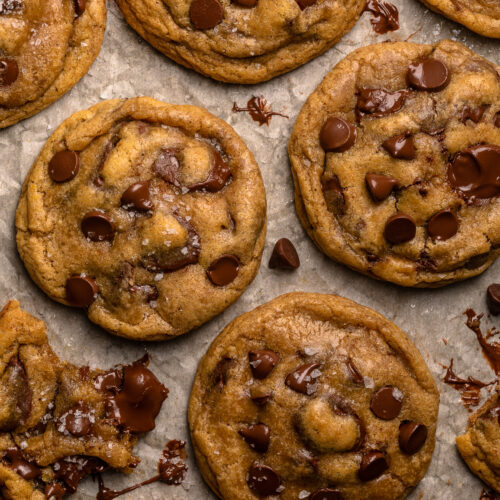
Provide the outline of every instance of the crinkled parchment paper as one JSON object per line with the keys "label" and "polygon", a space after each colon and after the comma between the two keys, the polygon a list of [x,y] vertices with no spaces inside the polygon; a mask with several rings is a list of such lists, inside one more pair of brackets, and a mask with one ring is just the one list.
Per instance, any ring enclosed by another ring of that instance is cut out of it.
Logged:
{"label": "crinkled parchment paper", "polygon": [[[500,64],[500,42],[483,38],[429,11],[418,0],[391,0],[399,8],[401,29],[385,35],[376,35],[372,30],[369,13],[365,13],[352,31],[324,55],[288,74],[256,86],[236,86],[218,83],[177,65],[154,50],[127,26],[113,1],[108,2],[109,14],[106,34],[101,54],[86,77],[66,96],[36,116],[0,132],[0,305],[16,297],[24,308],[47,323],[51,345],[62,358],[79,364],[106,367],[135,360],[147,349],[152,356],[151,368],[171,391],[157,420],[156,429],[141,439],[135,450],[143,459],[134,475],[105,474],[106,486],[119,489],[153,475],[163,446],[170,439],[188,439],[186,416],[188,399],[197,364],[212,340],[233,318],[283,293],[297,290],[337,293],[379,311],[405,330],[423,354],[438,384],[442,396],[436,446],[431,468],[410,499],[478,499],[482,486],[461,461],[454,445],[455,436],[465,429],[468,415],[456,391],[442,382],[444,364],[454,357],[456,374],[473,376],[490,382],[495,376],[483,358],[474,334],[465,327],[463,312],[468,306],[485,312],[484,293],[490,282],[499,281],[500,261],[480,277],[437,290],[405,289],[373,280],[330,261],[318,251],[299,224],[294,208],[292,182],[287,155],[287,142],[296,117],[304,101],[337,62],[356,48],[388,39],[404,40],[414,33],[410,40],[424,43],[450,38],[461,42],[488,59]],[[84,314],[51,301],[32,283],[16,253],[14,215],[23,180],[44,142],[65,118],[103,99],[148,95],[171,103],[200,105],[231,124],[247,143],[260,165],[267,192],[269,229],[262,267],[257,277],[239,301],[214,320],[195,331],[169,342],[154,344],[128,342],[108,334],[88,321]],[[204,483],[192,458],[193,452],[189,447],[189,471],[183,485],[175,487],[158,483],[133,492],[122,498],[159,499],[215,499]],[[295,272],[271,271],[267,264],[274,242],[281,237],[289,237],[296,245],[303,265]],[[290,120],[275,115],[269,126],[260,127],[245,113],[234,114],[231,110],[234,101],[243,107],[251,96],[262,94],[269,100],[274,110],[289,115]],[[87,478],[73,498],[84,499],[96,498],[97,485]]]}

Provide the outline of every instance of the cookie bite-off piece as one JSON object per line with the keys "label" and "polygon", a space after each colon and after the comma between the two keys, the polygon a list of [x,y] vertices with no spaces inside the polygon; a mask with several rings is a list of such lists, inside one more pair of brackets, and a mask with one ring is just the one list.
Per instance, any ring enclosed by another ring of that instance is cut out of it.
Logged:
{"label": "cookie bite-off piece", "polygon": [[106,0],[4,0],[0,2],[0,129],[14,124],[37,113],[58,99],[74,86],[88,71],[99,53],[106,25]]}
{"label": "cookie bite-off piece", "polygon": [[366,0],[141,0],[116,0],[130,26],[159,51],[180,64],[219,81],[250,84],[262,82],[298,67],[327,50],[352,28],[364,9]]}
{"label": "cookie bite-off piece", "polygon": [[463,459],[473,473],[498,493],[500,493],[500,405],[499,390],[497,387],[497,392],[474,414],[470,417],[467,429],[465,434],[457,437],[456,442],[458,450]]}
{"label": "cookie bite-off piece", "polygon": [[203,477],[221,499],[281,498],[287,500],[301,498],[318,499],[403,499],[423,477],[430,463],[434,447],[439,398],[435,383],[418,350],[399,328],[374,311],[338,296],[307,293],[293,293],[281,296],[237,318],[217,337],[200,363],[192,390],[188,416],[194,451]]}
{"label": "cookie bite-off piece", "polygon": [[76,491],[80,481],[88,475],[100,473],[109,469],[130,473],[141,460],[132,452],[140,434],[155,428],[155,420],[169,392],[147,367],[148,361],[145,357],[131,365],[115,367],[108,371],[70,364],[60,360],[48,345],[44,323],[21,310],[18,302],[10,301],[0,313],[0,497],[11,500],[28,500],[59,499]]}
{"label": "cookie bite-off piece", "polygon": [[420,45],[406,42],[377,44],[354,51],[335,67],[308,99],[297,119],[288,147],[295,187],[296,208],[302,224],[318,247],[331,258],[365,274],[404,286],[437,287],[478,275],[491,265],[500,253],[500,85],[499,68],[458,43],[446,40],[433,45]]}
{"label": "cookie bite-off piece", "polygon": [[17,212],[17,238],[18,250],[33,280],[53,299],[68,305],[85,309],[90,319],[112,333],[134,339],[159,340],[174,337],[200,325],[221,312],[239,297],[255,276],[259,267],[265,239],[266,219],[265,191],[258,166],[243,141],[229,125],[198,107],[169,105],[148,97],[103,102],[66,120],[47,142],[25,181]]}
{"label": "cookie bite-off piece", "polygon": [[481,35],[493,38],[500,38],[500,3],[494,0],[421,0],[426,6],[435,12],[439,13]]}

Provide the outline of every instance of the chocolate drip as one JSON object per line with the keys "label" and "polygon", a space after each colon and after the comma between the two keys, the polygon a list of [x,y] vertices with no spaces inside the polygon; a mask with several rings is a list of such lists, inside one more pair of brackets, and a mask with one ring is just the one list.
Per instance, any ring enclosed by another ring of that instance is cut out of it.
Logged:
{"label": "chocolate drip", "polygon": [[41,473],[41,469],[33,462],[26,459],[21,450],[16,447],[9,447],[4,453],[3,458],[9,468],[10,468],[17,474],[26,480],[31,480],[37,478]]}
{"label": "chocolate drip", "polygon": [[398,30],[400,26],[399,23],[399,13],[397,7],[391,3],[379,0],[368,0],[365,10],[373,14],[371,21],[374,31],[379,34],[384,34],[388,32]]}
{"label": "chocolate drip", "polygon": [[247,107],[245,108],[238,107],[236,102],[234,102],[232,110],[234,112],[248,112],[250,115],[253,121],[258,122],[260,127],[264,124],[269,126],[272,116],[279,116],[284,117],[288,119],[289,117],[281,113],[273,112],[270,105],[263,95],[259,96],[252,96],[250,100],[247,103]]}

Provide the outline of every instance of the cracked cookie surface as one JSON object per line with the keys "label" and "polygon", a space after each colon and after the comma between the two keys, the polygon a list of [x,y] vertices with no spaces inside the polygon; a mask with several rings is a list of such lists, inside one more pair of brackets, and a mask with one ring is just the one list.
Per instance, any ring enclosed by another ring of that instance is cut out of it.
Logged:
{"label": "cracked cookie surface", "polygon": [[497,387],[497,392],[470,418],[466,433],[456,438],[457,447],[460,454],[472,472],[488,485],[500,494],[500,401]]}
{"label": "cracked cookie surface", "polygon": [[108,371],[75,365],[61,361],[48,345],[44,323],[21,310],[18,302],[10,301],[0,313],[0,497],[10,500],[42,500],[48,498],[61,498],[76,491],[79,482],[87,475],[98,473],[110,468],[129,474],[141,460],[132,453],[139,435],[154,428],[154,420],[169,392],[147,367],[146,357],[131,365],[115,367]]}
{"label": "cracked cookie surface", "polygon": [[289,144],[289,152],[294,180],[296,208],[302,224],[319,248],[331,258],[365,274],[406,286],[440,286],[480,274],[497,258],[500,246],[500,81],[497,67],[458,43],[445,40],[433,46],[408,43],[384,43],[356,50],[334,68],[309,98],[298,117]]}
{"label": "cracked cookie surface", "polygon": [[301,498],[320,499],[403,499],[425,474],[433,454],[439,398],[434,381],[418,350],[399,328],[375,312],[338,296],[307,293],[292,293],[277,298],[237,318],[217,337],[200,363],[191,394],[189,409],[189,425],[198,464],[206,481],[220,498],[245,500],[276,495],[285,500]]}
{"label": "cracked cookie surface", "polygon": [[59,127],[44,147],[26,179],[17,211],[17,240],[19,252],[32,278],[51,298],[65,304],[85,308],[90,319],[112,333],[134,339],[159,340],[174,337],[202,324],[221,312],[239,297],[257,274],[265,239],[266,217],[265,192],[258,165],[242,140],[230,126],[201,108],[169,105],[149,98],[107,101],[72,116]]}
{"label": "cracked cookie surface", "polygon": [[174,61],[217,80],[234,83],[256,83],[264,81],[295,68],[324,52],[350,30],[363,11],[365,4],[363,0],[160,0],[116,0],[126,20],[143,38]]}
{"label": "cracked cookie surface", "polygon": [[493,38],[500,38],[500,3],[496,0],[421,0],[428,8],[453,20],[465,26],[471,30],[481,35]]}
{"label": "cracked cookie surface", "polygon": [[88,71],[99,53],[105,29],[106,19],[106,9],[105,0],[3,0],[0,4],[0,128],[5,128],[37,113],[58,99],[73,87]]}

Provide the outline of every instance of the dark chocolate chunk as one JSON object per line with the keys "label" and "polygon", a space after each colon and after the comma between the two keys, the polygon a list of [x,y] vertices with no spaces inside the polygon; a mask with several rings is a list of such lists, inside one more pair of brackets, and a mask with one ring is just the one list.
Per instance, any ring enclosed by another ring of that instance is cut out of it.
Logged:
{"label": "dark chocolate chunk", "polygon": [[379,451],[375,450],[366,453],[363,455],[358,473],[358,475],[361,481],[366,482],[377,478],[383,474],[389,467],[385,455]]}
{"label": "dark chocolate chunk", "polygon": [[189,12],[191,21],[195,28],[201,30],[206,30],[211,29],[221,23],[224,17],[224,13],[223,8],[219,0],[193,0],[191,4]]}
{"label": "dark chocolate chunk", "polygon": [[408,455],[413,455],[421,449],[427,438],[427,428],[425,425],[412,421],[405,421],[400,425],[399,432],[399,446],[402,452]]}
{"label": "dark chocolate chunk", "polygon": [[376,117],[381,117],[399,111],[403,106],[407,98],[410,94],[409,90],[405,89],[393,92],[390,92],[383,89],[363,89],[359,91],[356,107],[356,112],[358,119],[367,114]]}
{"label": "dark chocolate chunk", "polygon": [[330,488],[324,488],[315,491],[310,495],[309,500],[344,500],[344,497],[338,489]]}
{"label": "dark chocolate chunk", "polygon": [[261,497],[276,495],[280,492],[281,480],[279,475],[270,467],[265,465],[254,463],[250,468],[246,476],[246,480],[249,487],[255,494]]}
{"label": "dark chocolate chunk", "polygon": [[121,202],[123,208],[141,211],[147,211],[153,209],[153,204],[150,197],[150,181],[142,181],[131,185],[122,195]]}
{"label": "dark chocolate chunk", "polygon": [[50,177],[54,182],[61,183],[69,181],[73,179],[78,174],[80,161],[79,160],[79,156],[77,152],[65,150],[55,154],[49,162],[48,171]]}
{"label": "dark chocolate chunk", "polygon": [[153,166],[154,172],[164,180],[172,184],[177,187],[181,187],[180,176],[180,164],[177,156],[180,152],[176,149],[172,148],[166,148],[161,150],[161,151]]}
{"label": "dark chocolate chunk", "polygon": [[403,397],[402,393],[397,388],[390,386],[385,386],[372,395],[370,407],[373,413],[378,417],[384,420],[391,420],[395,418],[399,415],[401,409]]}
{"label": "dark chocolate chunk", "polygon": [[323,194],[328,208],[332,213],[339,214],[343,214],[345,207],[345,200],[342,187],[337,176],[323,182],[322,185]]}
{"label": "dark chocolate chunk", "polygon": [[112,241],[114,237],[115,231],[114,223],[110,216],[101,210],[95,210],[86,214],[82,220],[81,229],[86,238],[94,242]]}
{"label": "dark chocolate chunk", "polygon": [[320,132],[320,143],[323,149],[327,152],[342,152],[347,150],[352,147],[356,139],[357,134],[355,125],[339,117],[329,117],[324,124]]}
{"label": "dark chocolate chunk", "polygon": [[442,62],[433,58],[427,58],[427,59],[414,63],[410,64],[407,76],[409,85],[419,90],[432,91],[439,91],[444,89],[449,84],[450,78],[450,74],[447,66]]}
{"label": "dark chocolate chunk", "polygon": [[287,376],[285,382],[287,386],[297,392],[309,395],[311,395],[315,393],[317,389],[317,379],[322,375],[319,369],[320,365],[319,363],[309,363],[301,366]]}
{"label": "dark chocolate chunk", "polygon": [[16,81],[19,75],[19,68],[17,63],[14,59],[10,58],[0,58],[0,87],[12,85]]}
{"label": "dark chocolate chunk", "polygon": [[99,289],[94,279],[83,275],[72,275],[66,282],[66,298],[70,304],[76,307],[87,308],[93,303],[97,296]]}
{"label": "dark chocolate chunk", "polygon": [[481,120],[486,110],[488,109],[489,105],[482,105],[476,108],[472,108],[468,106],[464,106],[461,113],[460,120],[464,125],[469,119],[475,123],[479,123]]}
{"label": "dark chocolate chunk", "polygon": [[237,256],[231,255],[223,255],[211,263],[207,271],[207,276],[214,285],[219,286],[226,286],[234,281],[238,274],[240,262]]}
{"label": "dark chocolate chunk", "polygon": [[427,226],[429,236],[434,240],[447,240],[456,234],[458,230],[458,218],[454,211],[447,209],[438,212],[429,219]]}
{"label": "dark chocolate chunk", "polygon": [[258,452],[263,453],[267,452],[269,446],[270,440],[270,431],[268,426],[264,424],[261,423],[253,425],[250,425],[240,430],[239,433],[241,435],[251,448]]}
{"label": "dark chocolate chunk", "polygon": [[496,283],[490,285],[487,289],[487,302],[488,308],[491,314],[496,315],[500,314],[500,284],[494,284]]}
{"label": "dark chocolate chunk", "polygon": [[76,16],[80,16],[84,13],[86,5],[86,0],[74,0],[73,2]]}
{"label": "dark chocolate chunk", "polygon": [[384,235],[387,241],[392,244],[400,244],[412,240],[416,234],[416,225],[414,219],[407,215],[399,212],[392,216],[387,220],[384,232]]}
{"label": "dark chocolate chunk", "polygon": [[398,187],[399,183],[395,178],[383,174],[367,173],[365,179],[366,184],[369,191],[374,201],[379,202],[384,200],[391,194],[394,189]]}
{"label": "dark chocolate chunk", "polygon": [[79,401],[75,405],[57,419],[57,427],[58,431],[64,433],[66,431],[77,437],[82,437],[88,435],[92,431],[94,417],[87,404],[83,401]]}
{"label": "dark chocolate chunk", "polygon": [[249,352],[249,361],[250,367],[252,371],[253,377],[257,379],[263,379],[267,377],[271,372],[279,361],[280,358],[278,354],[273,351],[269,350],[261,350],[257,351],[253,351]]}
{"label": "dark chocolate chunk", "polygon": [[300,265],[300,259],[294,246],[290,240],[286,238],[281,238],[276,243],[269,262],[269,267],[275,270],[275,268],[292,270],[297,269]]}
{"label": "dark chocolate chunk", "polygon": [[413,160],[415,157],[415,153],[414,136],[410,134],[402,134],[390,138],[383,142],[383,146],[386,151],[393,157],[399,159]]}

